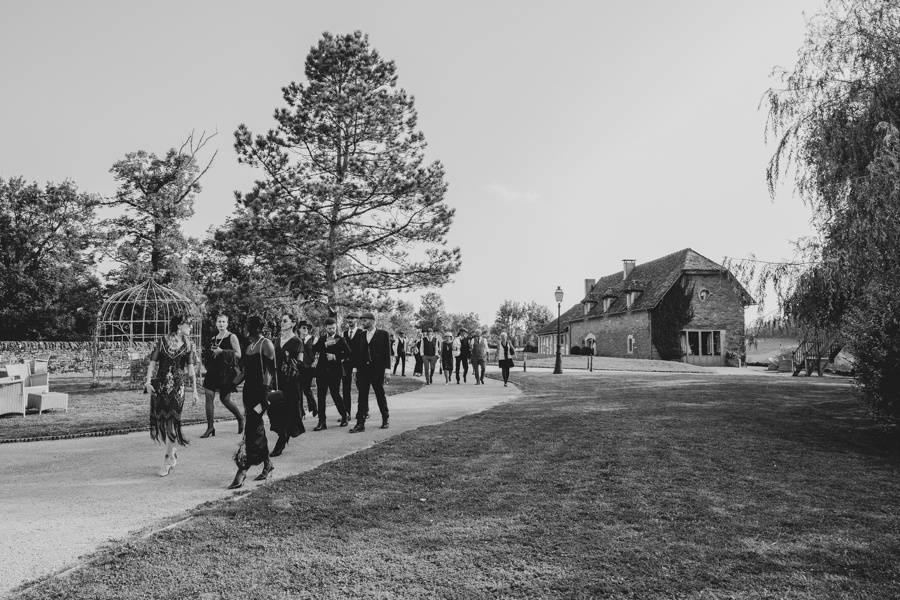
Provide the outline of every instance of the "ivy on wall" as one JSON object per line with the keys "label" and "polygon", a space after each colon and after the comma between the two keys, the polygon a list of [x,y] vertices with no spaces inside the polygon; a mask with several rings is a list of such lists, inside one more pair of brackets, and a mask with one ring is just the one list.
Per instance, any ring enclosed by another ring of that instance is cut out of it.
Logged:
{"label": "ivy on wall", "polygon": [[694,314],[691,302],[694,291],[694,286],[687,287],[687,277],[682,277],[667,293],[651,313],[651,322],[652,342],[662,360],[680,360],[685,354],[681,344],[681,332],[685,325],[693,319]]}

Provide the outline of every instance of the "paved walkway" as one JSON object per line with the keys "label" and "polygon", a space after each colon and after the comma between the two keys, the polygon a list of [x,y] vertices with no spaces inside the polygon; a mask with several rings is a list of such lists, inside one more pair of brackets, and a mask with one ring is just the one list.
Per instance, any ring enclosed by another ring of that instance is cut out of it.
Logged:
{"label": "paved walkway", "polygon": [[[185,517],[188,510],[204,502],[221,499],[261,485],[252,481],[260,468],[252,469],[242,490],[226,491],[235,470],[231,457],[240,440],[234,422],[218,423],[215,438],[199,439],[206,426],[197,425],[184,428],[191,444],[179,451],[179,462],[168,477],[160,478],[156,473],[164,450],[152,442],[146,432],[106,437],[0,445],[0,597],[21,584],[75,566],[80,556],[98,549],[101,545],[140,532],[151,531]],[[326,462],[363,450],[386,438],[422,426],[442,423],[489,408],[519,395],[519,390],[488,378],[485,386],[473,386],[471,376],[468,384],[444,386],[442,380],[410,393],[387,397],[391,413],[391,428],[381,431],[375,399],[371,396],[372,426],[363,433],[351,435],[337,426],[335,410],[329,399],[329,423],[326,431],[312,432],[315,421],[306,418],[307,433],[291,441],[283,455],[275,460],[274,479],[310,470]],[[270,448],[276,437],[270,433]]]}

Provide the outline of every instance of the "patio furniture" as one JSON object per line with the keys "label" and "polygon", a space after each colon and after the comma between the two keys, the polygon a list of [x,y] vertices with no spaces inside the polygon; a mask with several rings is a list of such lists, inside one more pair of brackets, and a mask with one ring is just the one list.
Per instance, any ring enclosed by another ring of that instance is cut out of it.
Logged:
{"label": "patio furniture", "polygon": [[[30,364],[25,363],[9,364],[4,366],[9,377],[21,383],[21,398],[16,405],[17,407],[21,403],[24,407],[23,414],[27,409],[39,407],[41,403],[39,399],[35,399],[34,403],[30,403],[29,396],[39,396],[49,392],[49,373],[44,368],[44,372],[32,373]],[[46,363],[38,363],[39,368],[46,367]]]}
{"label": "patio furniture", "polygon": [[24,381],[8,377],[0,378],[0,415],[13,413],[25,415],[26,411],[26,399],[24,393]]}
{"label": "patio furniture", "polygon": [[44,412],[50,410],[64,410],[66,413],[68,409],[68,394],[56,392],[45,392],[41,393],[28,393],[27,398],[26,410],[35,410],[39,412]]}

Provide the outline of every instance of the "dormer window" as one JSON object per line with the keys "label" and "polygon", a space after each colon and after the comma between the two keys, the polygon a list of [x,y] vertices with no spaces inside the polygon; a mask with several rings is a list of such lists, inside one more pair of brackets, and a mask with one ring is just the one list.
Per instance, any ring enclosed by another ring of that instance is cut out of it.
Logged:
{"label": "dormer window", "polygon": [[633,305],[636,300],[639,293],[638,291],[629,291],[626,295],[626,305],[627,309],[631,309]]}
{"label": "dormer window", "polygon": [[608,312],[613,300],[613,298],[608,296],[603,298],[603,311],[604,313]]}

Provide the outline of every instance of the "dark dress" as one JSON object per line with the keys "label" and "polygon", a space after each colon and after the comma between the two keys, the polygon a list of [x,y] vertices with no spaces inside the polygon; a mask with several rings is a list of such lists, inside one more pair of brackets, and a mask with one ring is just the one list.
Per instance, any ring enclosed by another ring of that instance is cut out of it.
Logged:
{"label": "dark dress", "polygon": [[171,347],[166,337],[159,339],[149,359],[157,363],[157,370],[151,382],[152,388],[150,414],[150,436],[155,441],[173,441],[183,446],[189,443],[182,435],[181,417],[185,396],[185,386],[189,367],[194,369],[194,348],[190,342],[186,341],[176,348]]}
{"label": "dark dress", "polygon": [[270,378],[274,378],[274,362],[270,359],[261,354],[263,343],[250,345],[244,356],[245,377],[242,397],[246,422],[244,433],[244,450],[237,453],[235,457],[235,461],[239,469],[245,470],[251,466],[261,464],[267,461],[269,453],[263,415],[255,410],[258,405],[267,406],[266,397],[268,390],[268,386],[264,384],[263,367]]}
{"label": "dark dress", "polygon": [[[227,396],[234,390],[233,381],[237,371],[237,360],[235,349],[232,345],[232,335],[230,332],[227,337],[217,340],[213,338],[210,349],[204,353],[204,365],[206,372],[203,382],[203,388],[218,392],[221,396]],[[214,356],[211,351],[217,348],[224,350],[218,356]]]}
{"label": "dark dress", "polygon": [[280,436],[288,437],[296,437],[305,432],[301,417],[300,369],[298,365],[300,360],[302,343],[297,336],[293,336],[282,347],[280,338],[275,341],[276,364],[278,372],[276,389],[283,391],[284,395],[283,401],[269,407],[270,428]]}
{"label": "dark dress", "polygon": [[441,344],[440,354],[442,367],[444,372],[451,372],[453,369],[453,362],[454,360],[452,348],[452,342],[446,342],[446,341]]}

